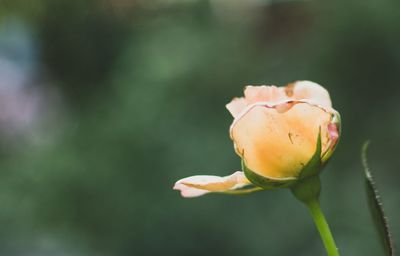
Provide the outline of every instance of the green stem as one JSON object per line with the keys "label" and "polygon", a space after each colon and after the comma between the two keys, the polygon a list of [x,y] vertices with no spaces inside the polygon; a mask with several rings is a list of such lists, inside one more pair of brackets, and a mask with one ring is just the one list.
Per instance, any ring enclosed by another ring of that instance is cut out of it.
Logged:
{"label": "green stem", "polygon": [[304,179],[293,185],[291,188],[293,195],[307,206],[311,214],[326,249],[328,256],[339,256],[339,253],[327,222],[323,214],[318,200],[320,193],[321,189],[321,185],[320,180],[318,176],[312,176]]}
{"label": "green stem", "polygon": [[339,253],[333,237],[328,224],[322,211],[319,203],[318,199],[314,199],[306,202],[305,202],[311,214],[315,224],[320,234],[322,240],[326,249],[328,256],[339,256]]}

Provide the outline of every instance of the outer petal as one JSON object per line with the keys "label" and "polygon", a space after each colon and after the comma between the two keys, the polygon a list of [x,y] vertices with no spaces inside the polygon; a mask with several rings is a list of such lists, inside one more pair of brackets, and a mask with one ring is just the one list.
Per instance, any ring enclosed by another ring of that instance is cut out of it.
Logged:
{"label": "outer petal", "polygon": [[297,81],[285,87],[286,93],[288,96],[295,100],[302,100],[304,99],[311,100],[322,106],[329,108],[333,106],[332,105],[328,91],[318,84],[310,81]]}
{"label": "outer petal", "polygon": [[274,102],[281,101],[288,98],[287,97],[285,91],[275,86],[252,86],[250,85],[245,87],[244,93],[246,101],[247,101],[248,105],[258,102]]}
{"label": "outer petal", "polygon": [[323,152],[325,151],[329,141],[328,125],[333,115],[324,109],[309,103],[299,101],[294,103],[286,112],[278,111],[279,105],[273,107],[260,103],[248,107],[246,111],[242,113],[240,117],[235,119],[231,127],[231,136],[234,141],[237,153],[243,158],[248,168],[260,175],[268,178],[275,179],[295,178],[311,158],[316,149],[317,140],[320,129]]}
{"label": "outer petal", "polygon": [[192,197],[196,197],[212,192],[227,192],[242,188],[247,185],[251,184],[249,180],[245,176],[243,172],[237,171],[231,175],[222,177],[218,176],[204,175],[200,175],[188,177],[180,180],[175,183],[174,188],[176,190],[180,190],[182,196],[188,198]]}
{"label": "outer petal", "polygon": [[234,98],[231,102],[226,105],[226,107],[228,110],[232,115],[235,118],[246,108],[247,104],[245,99],[243,98]]}

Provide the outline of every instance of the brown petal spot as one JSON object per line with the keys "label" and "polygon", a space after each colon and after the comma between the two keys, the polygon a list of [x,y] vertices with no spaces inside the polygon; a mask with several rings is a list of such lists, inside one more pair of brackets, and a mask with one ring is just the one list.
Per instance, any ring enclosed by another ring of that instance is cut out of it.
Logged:
{"label": "brown petal spot", "polygon": [[289,84],[285,87],[284,87],[286,95],[289,97],[292,97],[293,96],[294,86],[295,88],[295,83],[291,83]]}

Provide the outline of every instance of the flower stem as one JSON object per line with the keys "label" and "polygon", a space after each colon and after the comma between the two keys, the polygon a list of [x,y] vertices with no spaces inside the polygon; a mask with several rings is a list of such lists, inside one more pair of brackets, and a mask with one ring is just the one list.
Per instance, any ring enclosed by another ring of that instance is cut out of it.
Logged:
{"label": "flower stem", "polygon": [[297,199],[305,204],[308,208],[311,214],[315,224],[320,234],[322,240],[326,249],[328,256],[339,256],[339,253],[327,222],[324,216],[319,203],[319,197],[321,189],[321,185],[320,180],[318,176],[312,176],[300,181],[296,184],[294,184],[291,188],[293,194]]}
{"label": "flower stem", "polygon": [[322,211],[319,203],[318,199],[314,199],[307,202],[306,203],[307,206],[311,214],[315,224],[320,234],[322,240],[324,244],[326,250],[328,254],[328,256],[339,256],[339,253],[333,237],[328,224]]}

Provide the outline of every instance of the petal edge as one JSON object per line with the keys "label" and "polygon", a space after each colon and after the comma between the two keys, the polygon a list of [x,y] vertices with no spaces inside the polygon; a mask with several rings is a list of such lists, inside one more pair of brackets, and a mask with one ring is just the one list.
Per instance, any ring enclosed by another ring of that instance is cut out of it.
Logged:
{"label": "petal edge", "polygon": [[222,177],[211,175],[198,175],[184,178],[176,182],[173,188],[175,190],[179,190],[182,196],[188,198],[201,196],[208,193],[215,192],[227,192],[242,188],[252,183],[246,178],[243,172],[238,171],[230,175]]}

